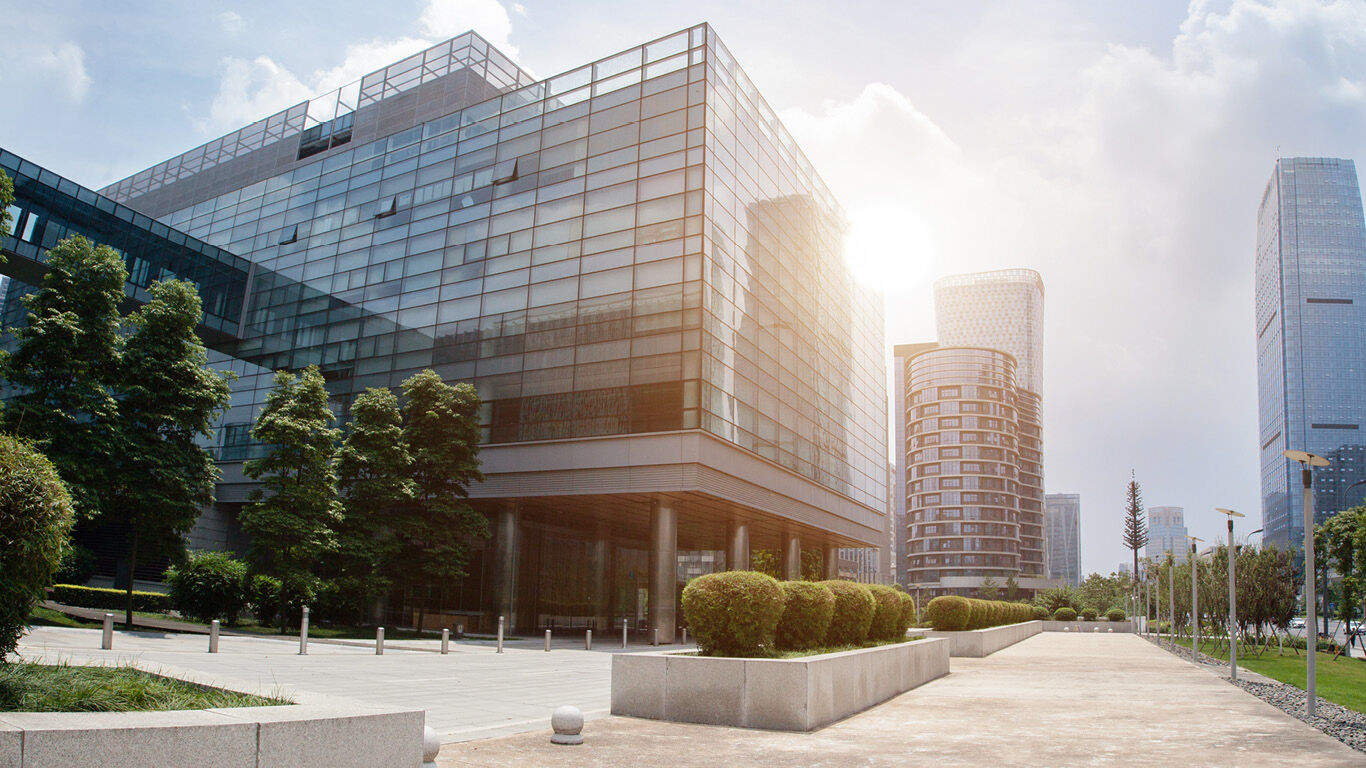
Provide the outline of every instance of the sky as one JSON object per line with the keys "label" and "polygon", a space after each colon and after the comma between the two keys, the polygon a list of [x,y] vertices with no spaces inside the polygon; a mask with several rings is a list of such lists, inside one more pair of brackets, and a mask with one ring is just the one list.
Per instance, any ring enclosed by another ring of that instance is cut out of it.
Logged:
{"label": "sky", "polygon": [[102,186],[472,27],[540,78],[549,76],[702,21],[710,22],[842,202],[851,221],[848,255],[861,279],[883,288],[889,345],[934,339],[932,282],[941,275],[1011,267],[1033,267],[1045,280],[1044,429],[1046,490],[1082,494],[1082,569],[1109,573],[1130,559],[1120,540],[1126,485],[1133,471],[1147,505],[1184,506],[1191,533],[1213,541],[1223,529],[1217,506],[1247,512],[1246,529],[1260,526],[1253,280],[1255,213],[1277,156],[1327,156],[1366,160],[1366,2],[1130,0],[902,2],[791,0],[780,4],[750,0],[667,2],[441,0],[118,4],[0,0],[9,33],[0,74],[0,145],[90,187]]}

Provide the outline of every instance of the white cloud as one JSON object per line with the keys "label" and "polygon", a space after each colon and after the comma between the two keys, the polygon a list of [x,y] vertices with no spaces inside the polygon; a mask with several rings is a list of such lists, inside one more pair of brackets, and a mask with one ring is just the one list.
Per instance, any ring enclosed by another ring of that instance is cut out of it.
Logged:
{"label": "white cloud", "polygon": [[210,133],[229,127],[246,125],[313,96],[313,89],[268,57],[262,56],[250,61],[238,58],[223,59],[223,72],[218,93],[211,104],[208,119],[200,122],[201,130]]}
{"label": "white cloud", "polygon": [[420,16],[420,21],[427,36],[437,40],[449,38],[472,29],[510,57],[516,59],[520,51],[508,40],[512,30],[511,21],[506,9],[498,0],[428,0]]}
{"label": "white cloud", "polygon": [[64,42],[52,47],[40,51],[35,58],[37,66],[47,74],[55,77],[59,88],[69,101],[78,102],[84,100],[91,84],[91,79],[85,67],[85,53],[82,47],[72,42]]}
{"label": "white cloud", "polygon": [[245,27],[245,21],[239,14],[230,10],[217,14],[214,18],[223,32],[230,37],[235,37],[242,32]]}
{"label": "white cloud", "polygon": [[514,2],[512,5],[512,10],[520,16],[525,17],[528,15],[528,11],[523,4]]}

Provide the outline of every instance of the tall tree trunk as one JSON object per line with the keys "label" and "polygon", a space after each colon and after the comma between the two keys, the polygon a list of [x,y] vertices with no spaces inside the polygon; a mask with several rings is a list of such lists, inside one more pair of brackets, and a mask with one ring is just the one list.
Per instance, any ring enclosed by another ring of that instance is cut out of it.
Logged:
{"label": "tall tree trunk", "polygon": [[125,616],[125,628],[129,630],[133,629],[133,598],[135,574],[137,565],[138,543],[138,532],[135,526],[132,531],[129,554],[129,561],[128,578],[126,587]]}

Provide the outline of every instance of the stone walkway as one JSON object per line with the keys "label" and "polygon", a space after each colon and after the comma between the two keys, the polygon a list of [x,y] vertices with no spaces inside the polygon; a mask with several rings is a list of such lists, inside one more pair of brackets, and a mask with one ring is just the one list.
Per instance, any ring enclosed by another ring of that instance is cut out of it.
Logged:
{"label": "stone walkway", "polygon": [[570,748],[550,745],[549,730],[443,747],[438,766],[604,766],[655,765],[682,768],[813,766],[818,767],[935,765],[1016,766],[1110,765],[1283,766],[1313,768],[1366,765],[1366,757],[1220,679],[1132,635],[1044,633],[984,659],[954,659],[950,675],[817,732],[800,734],[680,724],[616,717],[599,719],[585,725],[585,745]]}

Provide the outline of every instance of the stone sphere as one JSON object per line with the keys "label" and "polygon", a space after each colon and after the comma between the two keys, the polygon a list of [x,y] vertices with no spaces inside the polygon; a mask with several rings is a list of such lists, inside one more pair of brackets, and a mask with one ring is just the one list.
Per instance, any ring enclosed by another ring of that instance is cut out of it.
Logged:
{"label": "stone sphere", "polygon": [[433,762],[439,753],[441,745],[439,738],[435,730],[429,726],[424,726],[423,743],[423,758],[424,762]]}
{"label": "stone sphere", "polygon": [[554,733],[551,738],[552,743],[563,745],[576,745],[584,743],[581,733],[584,721],[581,711],[575,707],[566,705],[556,709],[552,715],[551,723]]}

